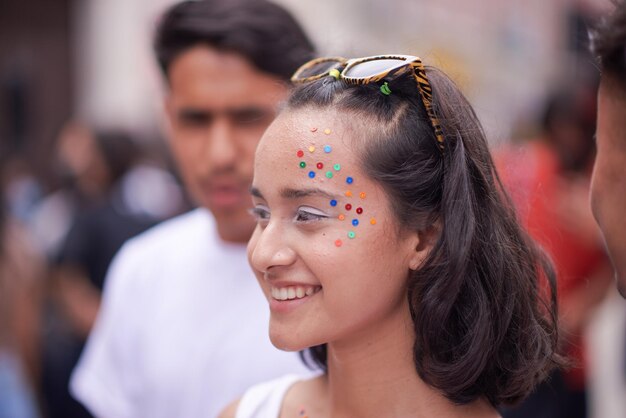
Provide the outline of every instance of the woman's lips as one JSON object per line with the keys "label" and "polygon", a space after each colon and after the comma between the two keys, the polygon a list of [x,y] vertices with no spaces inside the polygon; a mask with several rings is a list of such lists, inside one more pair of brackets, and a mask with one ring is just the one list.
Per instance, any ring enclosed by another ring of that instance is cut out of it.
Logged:
{"label": "woman's lips", "polygon": [[297,299],[301,299],[307,296],[311,296],[321,290],[321,286],[303,285],[292,285],[294,286],[272,287],[270,289],[271,295],[273,299],[281,301]]}
{"label": "woman's lips", "polygon": [[299,285],[290,285],[288,286],[275,287],[275,286],[270,287],[270,296],[269,300],[270,310],[275,313],[279,313],[283,314],[291,312],[300,306],[307,303],[310,299],[315,297],[322,289],[322,286]]}

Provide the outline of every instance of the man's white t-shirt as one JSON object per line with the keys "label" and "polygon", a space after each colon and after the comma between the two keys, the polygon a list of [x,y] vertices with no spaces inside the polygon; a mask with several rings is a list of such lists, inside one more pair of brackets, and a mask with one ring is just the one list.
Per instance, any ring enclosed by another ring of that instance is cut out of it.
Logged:
{"label": "man's white t-shirt", "polygon": [[206,209],[197,209],[153,228],[126,243],[115,258],[108,272],[100,312],[81,359],[72,376],[70,392],[97,416],[107,418],[149,418],[215,417],[224,406],[242,395],[251,385],[289,373],[302,373],[306,370],[296,353],[281,352],[271,345],[268,335],[269,308],[247,262],[245,245],[225,243],[218,238],[214,219]]}

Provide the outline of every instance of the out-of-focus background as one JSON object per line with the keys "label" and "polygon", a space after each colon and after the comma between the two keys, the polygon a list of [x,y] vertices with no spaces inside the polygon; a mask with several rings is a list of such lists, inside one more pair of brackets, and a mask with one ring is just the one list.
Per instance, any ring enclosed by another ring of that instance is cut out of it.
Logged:
{"label": "out-of-focus background", "polygon": [[[0,186],[5,203],[0,214],[0,418],[85,416],[82,410],[67,413],[65,382],[96,316],[106,268],[116,246],[125,239],[190,207],[168,156],[162,112],[163,85],[152,54],[150,38],[159,15],[172,0],[0,0]],[[613,296],[610,269],[586,200],[594,150],[596,69],[588,48],[588,27],[610,8],[610,0],[461,0],[341,0],[277,0],[295,14],[317,44],[320,55],[364,56],[385,53],[415,54],[450,74],[469,97],[485,127],[503,177],[530,232],[550,251],[560,271],[562,323],[567,339],[566,348],[577,366],[552,380],[566,396],[558,402],[572,405],[592,418],[626,417],[626,307]],[[91,284],[85,287],[75,265],[84,265]],[[538,393],[534,402],[545,410],[551,401]],[[107,243],[87,252],[92,242]]]}

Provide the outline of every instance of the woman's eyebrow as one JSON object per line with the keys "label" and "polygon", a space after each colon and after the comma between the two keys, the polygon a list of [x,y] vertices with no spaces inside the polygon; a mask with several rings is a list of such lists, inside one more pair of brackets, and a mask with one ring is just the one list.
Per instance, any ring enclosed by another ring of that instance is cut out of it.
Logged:
{"label": "woman's eyebrow", "polygon": [[312,196],[321,196],[325,197],[329,199],[337,199],[339,196],[318,188],[295,189],[289,188],[283,188],[280,193],[281,197],[288,199],[292,199],[305,197]]}
{"label": "woman's eyebrow", "polygon": [[[321,196],[325,197],[329,199],[335,199],[339,198],[339,196],[318,188],[295,189],[291,188],[283,188],[280,192],[280,197],[287,199],[293,199],[311,196]],[[262,194],[260,190],[254,186],[250,186],[250,192],[252,196],[262,199],[265,199]]]}
{"label": "woman's eyebrow", "polygon": [[262,199],[264,199],[264,198],[260,191],[257,187],[251,186],[250,188],[250,192],[252,196]]}

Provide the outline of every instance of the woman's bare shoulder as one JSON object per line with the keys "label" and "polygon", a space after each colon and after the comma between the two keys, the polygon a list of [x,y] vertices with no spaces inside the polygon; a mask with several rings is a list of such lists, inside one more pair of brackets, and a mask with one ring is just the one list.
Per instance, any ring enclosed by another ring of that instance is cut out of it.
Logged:
{"label": "woman's bare shoulder", "polygon": [[222,410],[218,416],[218,418],[234,418],[236,417],[236,413],[240,402],[240,399],[238,399],[232,402]]}
{"label": "woman's bare shoulder", "polygon": [[280,417],[302,416],[304,411],[306,415],[323,416],[325,402],[322,400],[326,399],[326,384],[327,380],[325,375],[321,375],[309,379],[301,380],[292,385],[285,395],[281,409]]}

